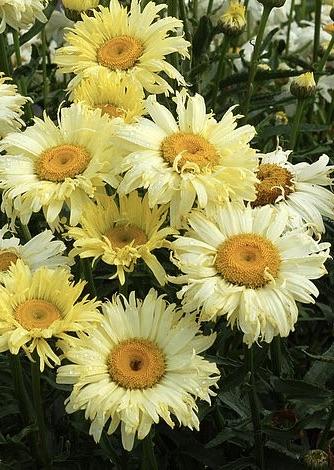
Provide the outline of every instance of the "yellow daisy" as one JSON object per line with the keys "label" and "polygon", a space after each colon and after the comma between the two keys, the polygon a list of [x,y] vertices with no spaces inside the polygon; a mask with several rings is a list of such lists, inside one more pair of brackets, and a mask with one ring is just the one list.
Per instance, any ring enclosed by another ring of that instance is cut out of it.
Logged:
{"label": "yellow daisy", "polygon": [[13,354],[17,354],[22,347],[30,359],[32,353],[36,350],[40,360],[40,370],[43,371],[45,365],[52,367],[50,360],[59,366],[61,360],[52,349],[48,341],[52,337],[71,340],[72,336],[67,333],[83,331],[96,326],[102,317],[97,308],[99,303],[88,299],[87,295],[79,301],[85,282],[75,284],[69,280],[71,276],[68,270],[61,269],[51,270],[45,267],[41,267],[34,273],[19,259],[16,264],[11,266],[8,274],[4,280],[4,286],[0,285],[0,353],[8,350]]}
{"label": "yellow daisy", "polygon": [[99,5],[99,0],[62,0],[62,5],[63,3],[64,8],[71,10],[79,11],[80,12],[95,8]]}
{"label": "yellow daisy", "polygon": [[120,197],[118,206],[114,198],[106,196],[100,196],[96,198],[96,203],[91,202],[82,207],[82,215],[80,221],[81,227],[69,228],[68,235],[75,240],[73,249],[70,254],[74,256],[78,255],[82,258],[94,258],[93,262],[99,258],[109,265],[115,266],[117,272],[111,278],[118,277],[121,284],[125,283],[125,272],[132,272],[138,260],[143,259],[161,285],[166,283],[166,272],[152,251],[158,248],[171,246],[166,239],[168,235],[177,233],[170,227],[161,228],[166,218],[166,208],[161,206],[150,209],[146,195],[142,200],[135,191],[127,197]]}
{"label": "yellow daisy", "polygon": [[88,107],[101,109],[103,114],[107,114],[111,118],[119,117],[123,118],[125,122],[130,123],[145,113],[144,100],[144,93],[142,88],[133,80],[121,77],[117,75],[113,77],[106,69],[102,68],[98,73],[96,78],[91,77],[83,80],[75,89],[73,95],[74,102],[84,102]]}
{"label": "yellow daisy", "polygon": [[99,7],[99,11],[94,11],[94,18],[82,13],[82,21],[78,22],[66,35],[67,45],[61,48],[57,52],[55,60],[63,73],[75,73],[76,77],[70,82],[69,87],[71,91],[79,84],[82,79],[93,76],[96,80],[98,70],[105,69],[112,76],[131,77],[142,87],[151,93],[167,93],[173,90],[166,80],[158,74],[163,73],[185,85],[182,75],[170,64],[165,59],[166,55],[177,52],[184,57],[189,57],[188,48],[190,44],[179,35],[173,36],[176,31],[182,29],[182,21],[176,18],[168,17],[161,19],[158,13],[166,8],[166,5],[157,5],[150,1],[141,12],[140,0],[132,0],[129,12],[116,0],[111,0],[109,8]]}
{"label": "yellow daisy", "polygon": [[219,372],[215,364],[208,362],[200,354],[211,346],[216,335],[203,336],[192,316],[184,316],[176,310],[174,304],[169,305],[152,289],[143,301],[137,300],[132,291],[128,303],[122,296],[114,297],[112,303],[104,303],[104,315],[101,325],[87,335],[82,335],[73,345],[67,345],[63,340],[64,356],[72,363],[60,367],[57,372],[57,382],[63,384],[73,384],[73,390],[66,402],[66,412],[72,413],[78,410],[85,410],[85,417],[91,421],[90,433],[98,443],[105,424],[111,418],[107,433],[112,434],[121,423],[122,442],[125,449],[132,450],[136,434],[142,440],[148,434],[153,423],[158,423],[161,417],[172,429],[175,425],[172,414],[180,424],[198,430],[197,406],[195,400],[199,398],[210,403],[210,395],[216,395],[210,388],[215,385],[219,377]]}
{"label": "yellow daisy", "polygon": [[218,123],[206,110],[204,98],[199,95],[192,97],[183,92],[176,95],[178,121],[177,123],[170,111],[156,101],[155,96],[147,97],[146,108],[153,121],[140,117],[137,123],[127,124],[120,121],[115,126],[115,131],[119,141],[118,146],[126,149],[132,144],[132,152],[123,160],[122,169],[126,173],[118,189],[120,194],[125,194],[139,187],[147,188],[151,207],[157,204],[170,204],[171,226],[179,226],[182,222],[181,218],[189,213],[195,202],[203,209],[209,202],[225,202],[231,199],[238,199],[250,201],[255,199],[255,171],[257,164],[255,150],[251,149],[249,143],[256,131],[250,124],[236,129],[238,116],[233,116],[231,108]]}
{"label": "yellow daisy", "polygon": [[0,142],[0,150],[4,150],[8,154],[0,159],[1,186],[4,190],[2,207],[9,217],[19,216],[23,224],[27,224],[33,212],[37,212],[42,208],[48,224],[55,224],[64,205],[68,206],[70,213],[70,225],[77,224],[81,214],[82,205],[107,183],[115,187],[119,182],[113,174],[113,166],[117,166],[117,155],[113,151],[110,137],[113,131],[112,123],[107,116],[101,116],[101,110],[91,110],[81,104],[74,104],[69,108],[63,108],[60,112],[59,128],[50,118],[45,115],[43,120],[35,118],[35,124],[21,133],[12,133]]}
{"label": "yellow daisy", "polygon": [[27,98],[17,93],[17,89],[16,85],[7,83],[11,78],[5,77],[3,73],[0,73],[0,139],[4,137],[9,133],[21,128],[24,124],[24,121],[20,118],[23,114],[23,107],[26,102],[31,98]]}
{"label": "yellow daisy", "polygon": [[0,34],[3,33],[7,25],[16,30],[24,29],[30,26],[36,19],[42,22],[48,21],[43,12],[46,5],[46,0],[1,0],[0,7]]}
{"label": "yellow daisy", "polygon": [[305,303],[314,303],[312,295],[316,297],[319,293],[316,287],[310,280],[319,278],[327,272],[323,264],[329,256],[330,243],[321,243],[313,239],[302,226],[293,230],[287,230],[288,216],[287,210],[278,211],[268,206],[255,209],[248,207],[243,209],[230,207],[217,209],[215,220],[211,220],[202,213],[194,211],[189,217],[190,232],[186,236],[178,238],[173,244],[175,262],[184,274],[173,279],[175,283],[186,284],[178,294],[183,300],[183,307],[186,312],[199,312],[201,320],[208,321],[225,314],[230,325],[237,324],[244,334],[244,342],[249,345],[258,340],[269,342],[277,335],[285,337],[294,329],[298,314],[297,301]]}
{"label": "yellow daisy", "polygon": [[45,266],[51,269],[59,267],[64,267],[73,264],[73,260],[64,255],[66,248],[65,244],[59,240],[55,240],[50,230],[45,230],[32,238],[26,243],[22,245],[19,239],[14,236],[8,237],[9,229],[7,225],[0,229],[0,281],[2,282],[9,272],[9,267],[20,259],[30,268],[31,272],[36,271],[40,266]]}
{"label": "yellow daisy", "polygon": [[273,206],[279,210],[283,208],[288,210],[290,215],[291,223],[297,226],[305,222],[316,232],[325,232],[325,227],[322,218],[324,216],[330,219],[334,220],[334,194],[323,186],[330,186],[333,182],[333,178],[330,176],[334,169],[334,165],[328,165],[329,159],[328,155],[323,155],[316,161],[310,164],[306,162],[301,162],[297,164],[292,164],[288,160],[291,151],[283,151],[279,146],[276,150],[270,153],[260,155],[261,159],[257,175],[260,181],[257,185],[257,199],[251,204],[254,206],[260,206],[269,205]]}

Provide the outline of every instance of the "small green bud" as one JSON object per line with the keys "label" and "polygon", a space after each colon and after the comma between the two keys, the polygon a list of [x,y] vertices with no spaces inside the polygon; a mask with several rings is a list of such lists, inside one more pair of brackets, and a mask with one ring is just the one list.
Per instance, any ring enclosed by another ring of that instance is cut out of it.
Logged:
{"label": "small green bud", "polygon": [[231,0],[230,4],[225,13],[219,18],[218,22],[218,26],[220,30],[227,36],[237,36],[243,32],[245,28],[246,24],[245,11],[245,5],[240,4],[239,0]]}
{"label": "small green bud", "polygon": [[290,93],[299,99],[304,99],[314,95],[316,90],[316,84],[314,79],[313,72],[307,72],[302,74],[293,80],[290,86]]}

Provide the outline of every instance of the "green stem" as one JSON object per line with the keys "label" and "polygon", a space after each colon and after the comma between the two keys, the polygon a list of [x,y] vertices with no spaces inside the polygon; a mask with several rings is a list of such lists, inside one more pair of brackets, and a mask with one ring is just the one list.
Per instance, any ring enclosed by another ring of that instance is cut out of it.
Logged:
{"label": "green stem", "polygon": [[44,468],[50,468],[50,461],[48,453],[46,438],[46,427],[44,417],[43,406],[41,394],[41,377],[39,356],[35,353],[33,357],[35,362],[31,363],[32,392],[33,401],[35,410],[35,414],[38,427],[38,433],[37,437],[38,441],[38,445],[37,447],[39,454],[38,456],[40,461]]}
{"label": "green stem", "polygon": [[294,10],[295,4],[295,0],[291,0],[291,5],[288,20],[287,30],[286,49],[286,55],[290,54],[289,53],[290,36],[291,30],[291,26]]}
{"label": "green stem", "polygon": [[334,420],[334,404],[333,404],[330,409],[329,412],[325,426],[325,427],[322,433],[318,444],[318,448],[323,449],[324,449],[328,439],[328,434],[330,433],[333,420]]}
{"label": "green stem", "polygon": [[255,445],[256,463],[260,470],[265,470],[264,454],[263,441],[263,434],[261,426],[261,420],[259,408],[260,408],[256,388],[256,380],[254,364],[254,358],[253,347],[246,351],[248,366],[250,373],[250,389],[248,393],[249,403],[250,403],[251,415],[253,425]]}
{"label": "green stem", "polygon": [[281,373],[281,365],[282,361],[281,352],[281,339],[279,336],[275,336],[277,337],[274,337],[270,345],[270,351],[272,366],[273,371],[276,376],[280,377]]}
{"label": "green stem", "polygon": [[45,111],[47,108],[48,86],[47,63],[47,42],[45,28],[44,28],[41,34],[42,38],[42,62],[43,82],[43,104]]}
{"label": "green stem", "polygon": [[[32,105],[30,101],[28,101],[25,106],[25,108],[26,116],[28,120],[32,120],[34,116]],[[21,94],[24,96],[28,96],[27,86],[26,81],[27,80],[23,77],[20,81]]]}
{"label": "green stem", "polygon": [[192,37],[189,29],[188,18],[186,10],[186,8],[184,0],[179,0],[179,5],[180,17],[183,22],[183,25],[185,37],[190,43],[192,41]]}
{"label": "green stem", "polygon": [[298,139],[298,134],[304,109],[305,101],[304,99],[298,99],[296,112],[294,118],[293,124],[290,137],[290,150],[294,150],[296,144]]}
{"label": "green stem", "polygon": [[212,107],[214,111],[216,103],[216,102],[219,89],[219,85],[224,73],[225,61],[226,52],[227,52],[230,42],[229,37],[225,35],[224,36],[223,41],[220,47],[220,57],[214,82],[214,86],[212,100]]}
{"label": "green stem", "polygon": [[198,16],[198,0],[193,0],[193,16],[196,20]]}
{"label": "green stem", "polygon": [[315,0],[315,21],[314,38],[313,59],[314,64],[317,60],[318,56],[318,52],[320,40],[320,36],[321,18],[321,12],[322,0]]}
{"label": "green stem", "polygon": [[22,235],[24,239],[25,242],[28,242],[32,238],[28,225],[25,225],[21,223],[21,227]]}
{"label": "green stem", "polygon": [[10,75],[10,69],[8,57],[7,44],[6,35],[5,37],[6,32],[5,32],[1,34],[0,35],[0,71],[4,72],[7,77],[11,76]]}
{"label": "green stem", "polygon": [[332,49],[334,45],[334,34],[332,34],[331,39],[327,48],[322,58],[321,59],[317,68],[317,72],[321,72],[324,68],[325,66]]}
{"label": "green stem", "polygon": [[154,451],[153,443],[152,438],[152,432],[151,430],[147,437],[143,440],[143,452],[142,459],[141,470],[158,470],[158,466]]}
{"label": "green stem", "polygon": [[25,425],[27,425],[31,422],[34,415],[34,411],[28,396],[24,381],[21,362],[19,354],[10,354],[10,362],[13,380],[14,388],[14,392],[17,400],[18,400],[21,413]]}
{"label": "green stem", "polygon": [[243,110],[243,114],[245,115],[245,120],[247,120],[247,115],[249,110],[251,98],[253,94],[254,90],[254,80],[258,64],[261,47],[262,42],[266,25],[272,8],[269,6],[265,6],[262,14],[257,35],[253,53],[252,56],[249,75],[248,80],[247,89],[247,93],[245,103]]}
{"label": "green stem", "polygon": [[83,277],[87,282],[89,291],[92,296],[93,297],[97,297],[97,294],[93,276],[91,263],[89,259],[80,259],[80,261],[82,269],[82,273]]}
{"label": "green stem", "polygon": [[213,0],[209,0],[207,10],[207,15],[209,16],[211,13],[213,5]]}
{"label": "green stem", "polygon": [[14,46],[15,54],[16,59],[17,67],[20,67],[22,64],[21,54],[20,50],[19,35],[17,31],[13,29],[12,33]]}

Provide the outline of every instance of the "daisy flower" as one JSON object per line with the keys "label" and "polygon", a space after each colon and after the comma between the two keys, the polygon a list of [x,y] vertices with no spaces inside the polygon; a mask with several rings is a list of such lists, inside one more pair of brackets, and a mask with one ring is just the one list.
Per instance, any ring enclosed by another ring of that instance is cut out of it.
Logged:
{"label": "daisy flower", "polygon": [[165,207],[159,207],[149,208],[147,195],[142,200],[135,191],[127,197],[119,197],[119,207],[113,197],[103,196],[96,197],[96,203],[88,203],[83,207],[80,222],[81,227],[74,227],[69,229],[68,236],[74,239],[74,248],[69,255],[74,256],[78,255],[82,258],[94,258],[93,262],[99,258],[109,265],[115,266],[117,272],[111,278],[118,277],[121,284],[125,283],[125,272],[132,272],[138,260],[143,259],[161,285],[166,283],[166,272],[152,251],[158,248],[171,246],[166,239],[167,235],[176,234],[175,230],[170,227],[161,228],[166,219],[167,211]]}
{"label": "daisy flower", "polygon": [[62,0],[63,7],[70,10],[82,12],[87,10],[96,8],[99,4],[99,0]]}
{"label": "daisy flower", "polygon": [[243,210],[230,206],[217,210],[215,220],[211,220],[202,213],[194,211],[189,217],[190,231],[186,236],[180,237],[173,243],[175,262],[184,274],[173,279],[175,283],[186,284],[179,293],[179,298],[183,298],[183,309],[187,312],[200,312],[200,320],[208,321],[225,314],[231,327],[236,324],[244,334],[244,342],[249,345],[258,340],[271,342],[274,336],[286,337],[294,328],[298,314],[297,301],[305,303],[314,303],[312,296],[317,296],[319,292],[316,287],[310,280],[319,278],[327,272],[323,264],[329,256],[330,243],[320,243],[312,238],[303,227],[291,231],[287,230],[288,215],[286,211],[277,211],[269,206],[253,209],[249,206]]}
{"label": "daisy flower", "polygon": [[153,121],[140,117],[137,123],[130,125],[120,122],[114,128],[120,147],[124,146],[131,153],[123,159],[122,170],[127,172],[118,189],[120,194],[125,194],[139,187],[147,188],[151,207],[157,204],[170,204],[171,226],[180,226],[182,216],[188,214],[196,201],[202,209],[208,204],[208,200],[225,202],[231,199],[242,199],[250,201],[255,199],[255,170],[257,163],[255,151],[248,145],[256,131],[250,124],[236,129],[236,121],[240,116],[234,116],[231,109],[217,122],[211,115],[206,114],[205,101],[201,95],[190,97],[184,92],[176,95],[178,123],[169,110],[157,102],[154,96],[147,97],[146,108]]}
{"label": "daisy flower", "polygon": [[5,83],[11,78],[5,77],[3,73],[0,73],[0,139],[6,136],[7,134],[16,130],[23,126],[24,122],[21,118],[24,104],[31,99],[27,98],[17,93],[17,87],[16,85]]}
{"label": "daisy flower", "polygon": [[323,155],[316,161],[311,164],[304,162],[293,164],[288,161],[288,157],[292,151],[283,151],[280,147],[271,153],[260,155],[261,161],[258,171],[257,176],[260,181],[257,185],[257,199],[251,204],[255,207],[258,206],[271,205],[279,209],[283,208],[288,209],[291,219],[296,219],[299,224],[301,219],[316,231],[321,233],[325,231],[322,215],[334,220],[334,195],[330,190],[323,188],[332,184],[333,180],[330,175],[334,168],[334,166],[328,165],[329,159],[327,155]]}
{"label": "daisy flower", "polygon": [[172,429],[174,425],[173,414],[179,423],[192,429],[199,430],[199,421],[196,414],[197,408],[195,400],[199,398],[210,403],[210,395],[216,395],[209,388],[215,385],[219,377],[219,372],[216,366],[203,358],[200,354],[211,346],[216,335],[203,336],[193,316],[184,316],[176,310],[174,304],[169,305],[152,289],[143,301],[137,299],[132,291],[128,302],[122,296],[114,297],[112,302],[104,304],[104,315],[101,324],[87,335],[83,335],[72,345],[67,345],[64,340],[61,345],[64,349],[64,357],[72,364],[61,366],[57,372],[57,383],[74,385],[70,396],[66,401],[66,412],[72,413],[78,410],[85,410],[85,417],[91,421],[90,433],[98,443],[105,424],[111,419],[106,433],[111,434],[121,425],[122,442],[125,449],[130,451],[133,447],[135,436],[142,440],[148,434],[153,423],[158,423],[161,417]]}
{"label": "daisy flower", "polygon": [[16,30],[27,28],[29,26],[37,20],[44,22],[48,21],[43,12],[46,5],[46,0],[1,0],[0,7],[0,34],[3,33],[7,25]]}
{"label": "daisy flower", "polygon": [[18,354],[21,347],[30,358],[35,349],[40,361],[40,371],[44,370],[45,365],[52,367],[51,361],[56,364],[60,365],[60,359],[52,349],[48,341],[52,338],[66,339],[70,341],[73,337],[68,333],[83,331],[95,327],[102,317],[97,308],[99,303],[85,297],[79,301],[85,282],[79,282],[75,284],[70,280],[71,276],[68,270],[59,268],[52,270],[45,267],[41,267],[33,273],[22,261],[18,260],[16,264],[11,266],[7,275],[0,286],[0,353],[8,350],[13,354]]}
{"label": "daisy flower", "polygon": [[108,71],[103,68],[98,73],[96,78],[91,77],[83,80],[75,89],[73,95],[74,102],[84,102],[88,107],[101,109],[103,114],[107,114],[112,119],[118,117],[123,118],[126,123],[134,122],[136,118],[145,113],[144,100],[144,93],[142,88],[133,80],[116,76],[112,77]]}
{"label": "daisy flower", "polygon": [[55,224],[65,203],[70,211],[70,225],[77,225],[81,214],[82,205],[107,183],[115,187],[119,182],[113,175],[112,164],[117,165],[117,157],[113,155],[110,137],[112,130],[111,122],[107,116],[101,116],[101,110],[91,110],[81,104],[74,104],[69,108],[63,108],[60,112],[59,128],[48,116],[44,115],[44,120],[36,118],[35,124],[21,133],[10,133],[0,144],[0,150],[5,150],[7,154],[0,159],[0,172],[1,186],[4,190],[2,207],[9,217],[19,216],[23,224],[27,224],[33,212],[37,212],[42,208],[48,224]]}
{"label": "daisy flower", "polygon": [[177,52],[184,57],[189,57],[188,50],[189,42],[185,41],[182,36],[172,36],[176,31],[182,29],[182,21],[176,18],[170,17],[160,18],[158,14],[165,9],[167,5],[160,5],[150,2],[141,10],[140,0],[132,0],[129,12],[116,0],[111,0],[109,8],[99,7],[92,18],[82,13],[82,21],[78,22],[66,35],[67,45],[58,50],[56,57],[56,62],[63,73],[75,73],[76,77],[69,83],[69,90],[73,90],[83,78],[92,76],[96,77],[99,70],[106,69],[111,76],[131,77],[142,87],[150,93],[167,93],[173,91],[172,87],[159,74],[164,73],[171,78],[176,79],[180,84],[185,85],[182,75],[170,64],[165,59],[166,55]]}
{"label": "daisy flower", "polygon": [[65,244],[59,240],[55,240],[50,230],[45,230],[32,238],[26,243],[22,245],[19,239],[14,236],[8,238],[4,238],[10,231],[7,225],[0,229],[0,281],[2,282],[8,272],[10,265],[17,262],[20,258],[30,269],[32,273],[40,267],[45,266],[49,268],[65,267],[74,263],[71,259],[64,255],[66,248]]}

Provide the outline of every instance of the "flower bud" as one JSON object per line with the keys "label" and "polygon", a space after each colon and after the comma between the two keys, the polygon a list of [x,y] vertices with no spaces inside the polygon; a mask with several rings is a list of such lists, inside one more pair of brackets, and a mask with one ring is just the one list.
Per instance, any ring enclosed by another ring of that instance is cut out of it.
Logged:
{"label": "flower bud", "polygon": [[62,0],[63,7],[64,7],[66,16],[73,21],[77,21],[81,19],[81,12],[87,12],[92,9],[96,8],[99,4],[99,0]]}
{"label": "flower bud", "polygon": [[314,95],[316,90],[316,84],[314,79],[313,72],[307,72],[302,74],[293,80],[290,86],[290,93],[299,99],[304,99]]}
{"label": "flower bud", "polygon": [[257,0],[264,6],[266,6],[272,8],[277,7],[277,8],[281,7],[285,4],[286,0]]}
{"label": "flower bud", "polygon": [[245,28],[246,24],[245,11],[245,5],[240,4],[238,0],[231,0],[230,4],[228,8],[224,14],[219,18],[218,23],[221,31],[227,36],[236,36],[242,33]]}
{"label": "flower bud", "polygon": [[325,451],[318,449],[316,450],[312,450],[306,453],[303,458],[303,461],[306,466],[306,469],[313,470],[329,470],[328,455]]}

